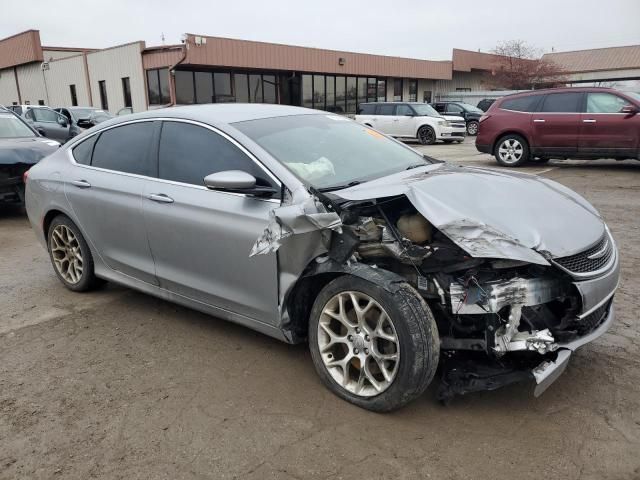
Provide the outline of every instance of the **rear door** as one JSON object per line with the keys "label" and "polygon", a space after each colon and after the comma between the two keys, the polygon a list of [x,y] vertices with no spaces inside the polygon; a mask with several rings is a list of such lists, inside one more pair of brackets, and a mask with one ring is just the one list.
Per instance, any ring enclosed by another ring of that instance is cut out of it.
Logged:
{"label": "rear door", "polygon": [[246,194],[209,190],[204,185],[203,178],[212,173],[229,170],[240,170],[248,172],[258,179],[259,184],[279,187],[278,182],[243,149],[229,138],[207,126],[177,121],[164,121],[158,151],[158,179],[147,185],[144,194],[144,211],[150,246],[156,266],[156,274],[161,287],[183,296],[270,324],[276,323],[278,294],[277,255],[260,255],[249,257],[250,250],[269,222],[269,212],[281,204],[278,198],[262,198]]}
{"label": "rear door", "polygon": [[382,132],[388,135],[394,135],[394,126],[396,119],[394,116],[396,106],[394,104],[386,103],[384,104],[378,104],[376,107],[376,122],[372,126]]}
{"label": "rear door", "polygon": [[546,94],[536,112],[532,114],[532,122],[531,126],[532,136],[532,153],[540,155],[554,155],[569,156],[577,153],[583,97],[583,92],[562,92]]}
{"label": "rear door", "polygon": [[415,119],[415,112],[408,104],[398,104],[396,107],[394,121],[392,130],[394,136],[416,138]]}
{"label": "rear door", "polygon": [[106,264],[112,269],[148,283],[156,284],[154,264],[151,255],[142,212],[142,193],[149,178],[155,174],[150,155],[155,124],[150,121],[133,123],[108,129],[83,141],[73,148],[72,153],[75,163],[69,170],[65,184],[65,192],[78,222],[78,226]]}
{"label": "rear door", "polygon": [[613,93],[605,92],[587,92],[586,97],[586,111],[581,116],[579,147],[579,153],[586,156],[616,156],[625,155],[636,156],[640,134],[640,118],[638,114],[632,115],[621,113],[621,108],[632,103],[626,99]]}

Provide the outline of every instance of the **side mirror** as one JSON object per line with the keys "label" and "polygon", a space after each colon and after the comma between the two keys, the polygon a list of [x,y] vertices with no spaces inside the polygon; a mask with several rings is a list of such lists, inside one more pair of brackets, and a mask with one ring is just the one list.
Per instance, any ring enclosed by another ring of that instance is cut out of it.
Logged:
{"label": "side mirror", "polygon": [[620,113],[632,115],[638,113],[638,109],[636,106],[632,105],[626,105],[621,108]]}
{"label": "side mirror", "polygon": [[204,185],[208,188],[214,190],[218,190],[236,193],[242,193],[263,196],[270,196],[277,192],[273,187],[269,187],[255,185],[257,181],[254,176],[246,172],[238,170],[229,170],[227,171],[217,172],[209,175],[204,178]]}
{"label": "side mirror", "polygon": [[77,120],[77,126],[81,128],[86,129],[90,128],[94,125],[93,124],[90,118],[83,118]]}

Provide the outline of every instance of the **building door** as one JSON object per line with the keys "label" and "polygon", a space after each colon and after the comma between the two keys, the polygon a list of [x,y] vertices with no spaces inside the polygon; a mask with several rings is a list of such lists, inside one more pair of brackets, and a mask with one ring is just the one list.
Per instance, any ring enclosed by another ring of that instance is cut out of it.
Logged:
{"label": "building door", "polygon": [[430,91],[424,91],[423,94],[423,102],[426,103],[431,103],[432,99],[432,92]]}

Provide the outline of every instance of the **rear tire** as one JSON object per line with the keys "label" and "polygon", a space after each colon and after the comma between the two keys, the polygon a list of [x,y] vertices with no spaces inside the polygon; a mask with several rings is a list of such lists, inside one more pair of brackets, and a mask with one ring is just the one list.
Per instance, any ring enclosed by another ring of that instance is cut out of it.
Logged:
{"label": "rear tire", "polygon": [[515,134],[509,134],[500,138],[496,143],[494,150],[494,156],[499,164],[506,167],[519,167],[527,163],[530,159],[530,153],[528,143],[522,136]]}
{"label": "rear tire", "polygon": [[358,277],[346,275],[337,278],[325,286],[317,296],[311,312],[309,324],[309,345],[314,366],[323,383],[337,396],[363,408],[378,412],[387,412],[400,408],[415,399],[423,393],[434,377],[439,359],[439,337],[434,318],[427,304],[408,283],[401,283],[393,294],[378,285]]}
{"label": "rear tire", "polygon": [[85,240],[76,225],[66,215],[58,215],[52,220],[48,230],[47,245],[52,265],[56,274],[65,287],[73,291],[80,292],[91,290],[102,282],[94,275],[94,264],[91,252]]}
{"label": "rear tire", "polygon": [[422,126],[418,131],[417,137],[421,144],[426,145],[433,145],[436,141],[436,136],[435,132],[433,128],[429,126]]}

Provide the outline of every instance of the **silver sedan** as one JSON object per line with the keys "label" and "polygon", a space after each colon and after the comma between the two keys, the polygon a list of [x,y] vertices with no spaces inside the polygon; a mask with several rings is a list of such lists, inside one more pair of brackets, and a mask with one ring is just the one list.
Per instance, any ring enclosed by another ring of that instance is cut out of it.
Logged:
{"label": "silver sedan", "polygon": [[108,280],[229,320],[291,343],[308,341],[314,365],[323,383],[340,397],[369,410],[395,410],[422,394],[439,370],[438,396],[444,402],[457,395],[518,382],[532,382],[538,395],[561,374],[575,349],[601,335],[614,319],[612,300],[618,281],[618,256],[614,240],[597,211],[579,195],[554,182],[529,175],[447,165],[425,156],[373,129],[332,113],[285,106],[224,104],[173,108],[134,114],[105,122],[83,133],[29,170],[26,185],[27,212],[35,233],[49,253],[54,270],[66,288],[82,292]]}

